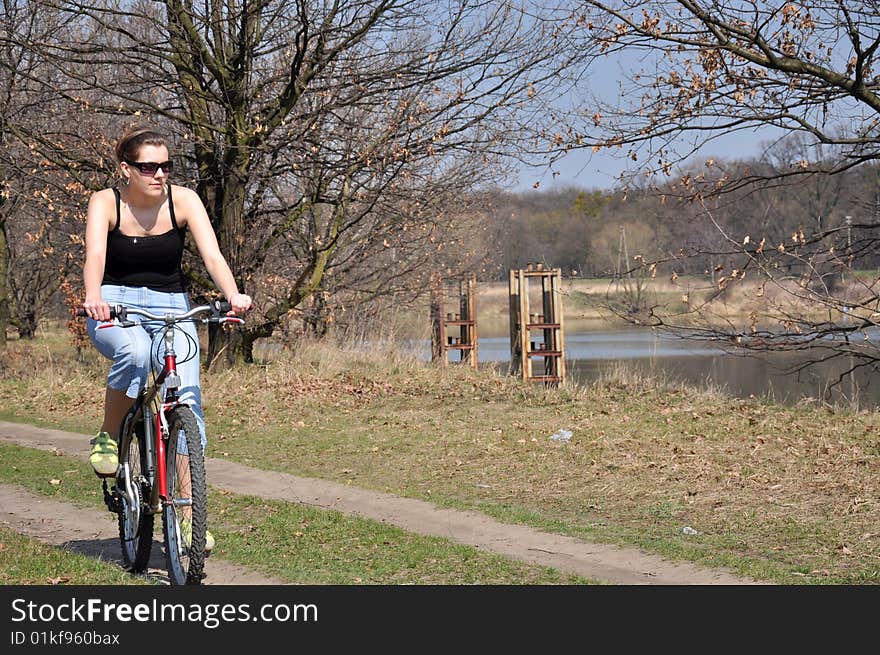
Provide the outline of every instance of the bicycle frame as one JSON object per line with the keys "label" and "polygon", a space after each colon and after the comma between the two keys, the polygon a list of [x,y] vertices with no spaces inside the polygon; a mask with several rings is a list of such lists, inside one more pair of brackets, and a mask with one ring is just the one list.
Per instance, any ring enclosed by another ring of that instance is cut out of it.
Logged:
{"label": "bicycle frame", "polygon": [[[153,320],[165,321],[164,342],[164,362],[161,370],[150,383],[139,394],[126,416],[124,428],[120,435],[120,452],[127,452],[135,425],[141,418],[144,427],[145,471],[151,490],[149,502],[145,503],[150,514],[159,514],[168,502],[169,496],[167,485],[168,478],[166,468],[167,424],[165,420],[166,413],[181,405],[178,395],[180,380],[177,370],[177,357],[173,344],[176,323],[191,319],[206,310],[219,311],[221,305],[197,307],[182,315],[158,316],[139,310],[116,306],[112,312],[120,320],[123,327],[132,326],[127,320],[128,312]],[[120,463],[125,467],[117,477],[117,490],[120,478],[125,481],[125,489],[118,489],[131,501],[136,497],[131,487],[132,482],[127,459]],[[244,323],[242,319],[235,317],[222,317],[214,321]],[[166,393],[159,403],[154,403],[164,384]],[[152,406],[158,405],[158,410],[153,416]]]}
{"label": "bicycle frame", "polygon": [[[127,425],[125,439],[130,439],[134,423],[143,417],[145,450],[147,458],[145,464],[147,477],[150,484],[151,494],[148,505],[150,513],[159,513],[168,499],[166,461],[165,454],[167,435],[164,428],[164,413],[179,405],[177,390],[180,381],[177,372],[176,354],[173,348],[173,327],[165,330],[165,352],[163,368],[155,378],[154,382],[147,386],[138,396],[133,407],[129,412],[132,425]],[[154,401],[159,394],[164,383],[166,393],[159,406],[159,411],[154,413],[152,409]],[[125,494],[132,499],[131,478],[126,469],[124,477],[126,484]]]}

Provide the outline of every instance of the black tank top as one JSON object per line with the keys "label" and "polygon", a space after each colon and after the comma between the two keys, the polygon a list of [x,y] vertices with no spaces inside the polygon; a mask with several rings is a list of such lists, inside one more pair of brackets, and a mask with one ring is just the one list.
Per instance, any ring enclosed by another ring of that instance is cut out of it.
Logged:
{"label": "black tank top", "polygon": [[171,193],[171,185],[168,183],[168,199],[172,229],[160,235],[140,236],[127,236],[120,231],[121,214],[119,189],[113,187],[116,200],[116,223],[113,230],[108,233],[103,284],[144,287],[163,292],[182,292],[186,290],[186,280],[181,267],[185,239],[186,227],[181,228],[177,225]]}

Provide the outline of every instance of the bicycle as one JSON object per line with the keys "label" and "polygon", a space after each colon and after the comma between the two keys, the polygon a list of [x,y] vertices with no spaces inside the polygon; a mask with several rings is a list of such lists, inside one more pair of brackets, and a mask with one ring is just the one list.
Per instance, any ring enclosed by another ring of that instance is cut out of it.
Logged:
{"label": "bicycle", "polygon": [[[199,585],[204,577],[205,543],[207,524],[207,503],[204,455],[197,422],[192,409],[178,399],[180,379],[177,373],[177,355],[174,350],[174,332],[178,323],[196,319],[203,323],[244,323],[243,319],[225,314],[232,309],[229,303],[216,301],[179,314],[158,315],[138,309],[117,305],[111,308],[111,318],[118,321],[97,327],[133,327],[139,323],[129,320],[129,315],[139,316],[147,320],[163,322],[164,360],[161,371],[153,370],[152,382],[143,388],[122,421],[118,441],[118,466],[116,474],[102,477],[104,499],[109,511],[117,515],[122,554],[126,569],[134,573],[143,573],[147,569],[152,547],[155,515],[161,513],[168,575],[171,585]],[[191,528],[190,546],[186,546],[180,519],[189,520]],[[185,443],[189,455],[177,453],[181,442]],[[107,478],[115,478],[115,484],[108,490]],[[85,310],[79,309],[75,315],[86,316]]]}

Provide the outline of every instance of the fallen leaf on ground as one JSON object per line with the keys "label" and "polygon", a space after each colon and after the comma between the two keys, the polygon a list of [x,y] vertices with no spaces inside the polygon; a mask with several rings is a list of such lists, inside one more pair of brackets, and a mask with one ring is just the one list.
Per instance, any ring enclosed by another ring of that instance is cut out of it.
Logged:
{"label": "fallen leaf on ground", "polygon": [[59,479],[53,479],[49,480],[49,482],[50,485],[57,486],[61,484],[61,480]]}

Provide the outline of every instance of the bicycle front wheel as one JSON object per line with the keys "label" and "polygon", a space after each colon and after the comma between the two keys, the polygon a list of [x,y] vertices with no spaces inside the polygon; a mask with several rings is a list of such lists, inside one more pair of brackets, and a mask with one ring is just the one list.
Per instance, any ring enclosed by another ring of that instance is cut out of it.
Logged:
{"label": "bicycle front wheel", "polygon": [[147,460],[142,419],[133,429],[128,429],[128,417],[123,425],[120,455],[120,472],[117,478],[117,493],[120,500],[118,507],[118,524],[121,547],[125,567],[133,573],[142,573],[146,571],[149,561],[152,546],[154,523],[154,516],[148,510],[151,486],[146,474]]}
{"label": "bicycle front wheel", "polygon": [[[205,542],[207,515],[207,500],[204,458],[197,421],[188,407],[178,407],[167,414],[169,431],[166,453],[166,473],[168,497],[163,510],[163,524],[166,556],[169,578],[171,585],[199,585],[204,576]],[[179,453],[179,445],[181,441],[186,443],[188,454]]]}

